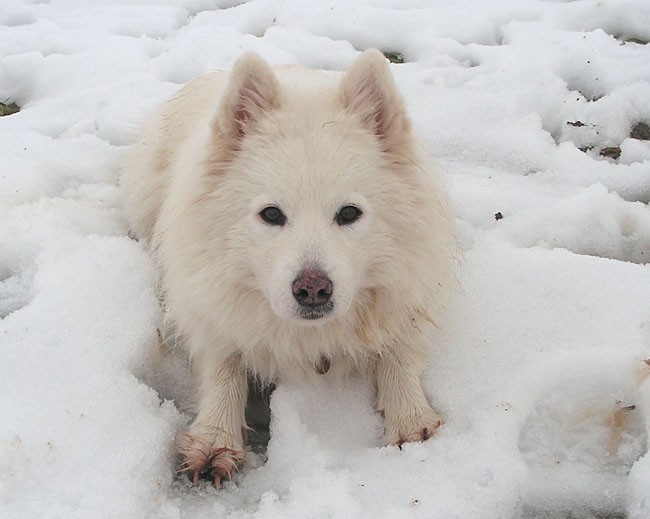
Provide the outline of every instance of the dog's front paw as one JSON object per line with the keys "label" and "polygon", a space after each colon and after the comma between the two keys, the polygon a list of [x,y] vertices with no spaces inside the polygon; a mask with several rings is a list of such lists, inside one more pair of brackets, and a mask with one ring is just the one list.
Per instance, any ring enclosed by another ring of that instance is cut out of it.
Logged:
{"label": "dog's front paw", "polygon": [[395,445],[400,445],[407,442],[411,442],[424,441],[435,434],[438,428],[445,423],[443,418],[430,408],[428,408],[419,413],[392,417],[386,416],[385,436],[388,444]]}
{"label": "dog's front paw", "polygon": [[211,479],[216,487],[220,487],[221,479],[226,475],[229,479],[232,473],[236,471],[245,458],[245,452],[241,449],[235,448],[226,444],[218,439],[212,439],[206,436],[184,432],[179,438],[177,444],[177,449],[181,459],[179,471],[186,473],[194,485],[198,485],[202,477]]}

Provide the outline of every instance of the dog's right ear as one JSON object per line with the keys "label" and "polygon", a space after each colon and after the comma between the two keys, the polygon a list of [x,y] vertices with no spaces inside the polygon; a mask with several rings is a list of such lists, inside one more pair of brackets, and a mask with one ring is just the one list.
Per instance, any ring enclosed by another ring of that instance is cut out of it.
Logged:
{"label": "dog's right ear", "polygon": [[264,113],[278,106],[280,89],[277,79],[269,65],[255,53],[247,53],[240,57],[236,62],[232,70],[216,122],[216,129],[221,135],[232,139],[239,140],[249,132]]}

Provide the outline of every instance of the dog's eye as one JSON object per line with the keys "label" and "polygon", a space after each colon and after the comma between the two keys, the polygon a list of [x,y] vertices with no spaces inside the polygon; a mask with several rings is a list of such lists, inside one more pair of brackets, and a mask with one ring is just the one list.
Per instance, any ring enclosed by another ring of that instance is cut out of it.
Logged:
{"label": "dog's eye", "polygon": [[260,218],[266,223],[270,225],[283,226],[286,222],[286,217],[282,211],[277,207],[273,206],[269,206],[260,211],[259,214]]}
{"label": "dog's eye", "polygon": [[335,220],[338,225],[348,225],[353,223],[359,219],[363,213],[360,209],[352,205],[348,205],[341,208],[337,214]]}

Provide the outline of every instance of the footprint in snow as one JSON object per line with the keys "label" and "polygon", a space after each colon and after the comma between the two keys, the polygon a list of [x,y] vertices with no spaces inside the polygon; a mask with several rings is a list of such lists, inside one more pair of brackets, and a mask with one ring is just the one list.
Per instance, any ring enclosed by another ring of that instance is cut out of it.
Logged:
{"label": "footprint in snow", "polygon": [[650,370],[650,361],[611,358],[585,359],[583,355],[559,360],[537,371],[537,380],[529,387],[527,403],[520,403],[525,410],[519,427],[518,447],[529,472],[529,478],[524,487],[524,500],[533,511],[568,510],[572,513],[581,507],[586,510],[615,511],[625,506],[626,484],[627,476],[635,463],[647,454],[650,394],[650,382],[646,383]]}

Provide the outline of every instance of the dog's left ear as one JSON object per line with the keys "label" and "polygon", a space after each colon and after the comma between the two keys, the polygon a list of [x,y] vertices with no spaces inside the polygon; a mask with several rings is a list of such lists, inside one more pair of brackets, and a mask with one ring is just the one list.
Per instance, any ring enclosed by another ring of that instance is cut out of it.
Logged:
{"label": "dog's left ear", "polygon": [[372,49],[364,52],[351,66],[342,78],[340,88],[340,94],[343,105],[347,111],[359,117],[363,125],[380,139],[384,151],[397,155],[403,155],[409,146],[410,138],[410,122],[406,113],[402,99],[396,87],[386,59],[380,51]]}

